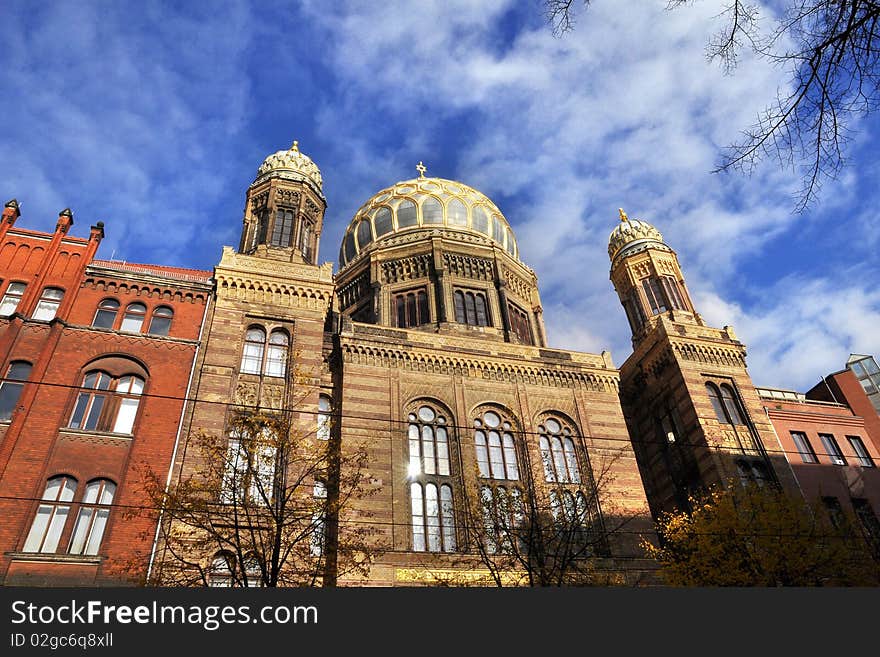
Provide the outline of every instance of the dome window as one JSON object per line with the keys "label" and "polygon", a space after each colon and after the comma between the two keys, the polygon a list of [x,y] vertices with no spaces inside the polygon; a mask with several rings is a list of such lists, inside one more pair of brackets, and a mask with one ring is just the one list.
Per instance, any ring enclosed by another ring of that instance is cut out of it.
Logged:
{"label": "dome window", "polygon": [[422,205],[422,211],[423,223],[428,224],[442,224],[443,220],[442,211],[442,207],[439,201],[432,197],[426,200]]}
{"label": "dome window", "polygon": [[353,232],[348,234],[345,240],[344,248],[345,254],[345,258],[346,262],[349,262],[355,258],[356,254],[354,239],[355,237]]}
{"label": "dome window", "polygon": [[472,228],[477,231],[487,235],[489,235],[489,218],[485,211],[482,207],[474,207]]}
{"label": "dome window", "polygon": [[374,229],[377,239],[393,230],[392,218],[390,210],[384,207],[378,210],[374,216]]}
{"label": "dome window", "polygon": [[417,224],[416,206],[409,200],[403,200],[397,208],[397,213],[398,227],[401,228],[418,225]]}
{"label": "dome window", "polygon": [[504,238],[504,228],[499,216],[493,214],[492,221],[492,238],[499,243],[503,244]]}
{"label": "dome window", "polygon": [[372,235],[369,220],[363,220],[358,224],[357,231],[357,239],[359,248],[364,249],[372,240]]}
{"label": "dome window", "polygon": [[467,211],[463,203],[457,199],[452,199],[447,206],[447,212],[448,224],[451,225],[467,226]]}

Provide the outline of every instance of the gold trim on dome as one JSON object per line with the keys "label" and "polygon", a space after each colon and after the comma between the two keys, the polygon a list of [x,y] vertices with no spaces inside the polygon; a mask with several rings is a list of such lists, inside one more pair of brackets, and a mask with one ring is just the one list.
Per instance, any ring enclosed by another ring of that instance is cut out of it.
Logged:
{"label": "gold trim on dome", "polygon": [[612,261],[624,247],[633,242],[640,240],[650,240],[663,243],[663,236],[654,226],[642,220],[629,218],[620,207],[620,222],[609,235],[608,246],[608,255]]}
{"label": "gold trim on dome", "polygon": [[290,148],[285,151],[279,151],[266,157],[257,172],[257,179],[261,177],[276,171],[293,171],[309,179],[321,192],[323,182],[320,170],[310,158],[299,150],[298,141],[295,140]]}
{"label": "gold trim on dome", "polygon": [[345,267],[375,243],[400,233],[418,230],[442,230],[477,235],[496,243],[515,259],[519,257],[515,236],[509,223],[495,204],[481,192],[461,182],[424,176],[426,168],[421,161],[417,167],[421,177],[399,182],[376,193],[361,206],[355,214],[344,235],[340,250],[340,266]]}

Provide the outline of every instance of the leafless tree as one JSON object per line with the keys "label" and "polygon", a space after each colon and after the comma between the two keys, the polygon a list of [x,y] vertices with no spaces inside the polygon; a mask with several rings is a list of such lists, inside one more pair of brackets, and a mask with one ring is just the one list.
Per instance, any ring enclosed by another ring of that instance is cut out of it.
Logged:
{"label": "leafless tree", "polygon": [[[292,413],[237,407],[231,413],[228,436],[220,437],[196,430],[190,440],[190,450],[197,454],[192,469],[168,489],[161,474],[148,469],[142,474],[148,509],[139,513],[161,509],[159,550],[147,585],[176,586],[293,586],[334,585],[338,577],[348,573],[364,573],[378,552],[369,523],[339,526],[340,512],[357,499],[370,494],[365,468],[367,460],[365,448],[341,448],[338,440],[299,429],[292,419]],[[132,564],[133,569],[142,568],[144,564]]]}
{"label": "leafless tree", "polygon": [[[715,173],[732,169],[750,173],[766,158],[776,160],[781,166],[795,170],[801,175],[802,185],[796,200],[796,211],[802,211],[816,201],[824,182],[835,179],[847,162],[845,153],[856,123],[877,109],[880,97],[880,3],[875,0],[788,0],[772,28],[762,34],[760,6],[744,0],[730,0],[720,16],[725,25],[707,44],[707,58],[719,61],[727,73],[734,71],[742,48],[748,48],[760,58],[787,71],[791,81],[759,115],[753,125],[744,130],[741,138],[726,148]],[[560,36],[573,30],[576,13],[589,5],[592,0],[545,0],[546,16],[555,34]],[[673,9],[695,0],[667,0],[667,7]]]}

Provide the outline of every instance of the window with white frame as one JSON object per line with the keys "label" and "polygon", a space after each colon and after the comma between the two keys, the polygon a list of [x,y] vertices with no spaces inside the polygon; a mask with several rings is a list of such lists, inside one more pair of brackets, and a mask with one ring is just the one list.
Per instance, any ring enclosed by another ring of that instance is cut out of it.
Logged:
{"label": "window with white frame", "polygon": [[457,548],[454,497],[454,466],[451,456],[452,451],[449,416],[439,405],[421,401],[408,414],[408,449],[409,457],[408,476],[410,480],[413,544],[413,551],[454,552]]}
{"label": "window with white frame", "polygon": [[126,374],[115,378],[103,370],[93,370],[85,374],[67,427],[75,429],[102,431],[126,434],[132,433],[145,383],[144,379],[134,374]]}
{"label": "window with white frame", "polygon": [[47,321],[52,320],[56,314],[64,295],[63,289],[52,287],[46,287],[43,291],[32,316],[33,319]]}
{"label": "window with white frame", "polygon": [[10,282],[0,302],[0,315],[7,316],[15,312],[26,288],[26,284],[19,282]]}
{"label": "window with white frame", "polygon": [[23,547],[23,552],[52,553],[56,552],[69,515],[77,487],[77,480],[67,475],[60,475],[50,478],[47,482],[40,503]]}
{"label": "window with white frame", "polygon": [[110,514],[110,506],[113,502],[116,489],[116,484],[106,479],[97,479],[88,483],[81,502],[68,553],[74,554],[97,555],[98,551]]}

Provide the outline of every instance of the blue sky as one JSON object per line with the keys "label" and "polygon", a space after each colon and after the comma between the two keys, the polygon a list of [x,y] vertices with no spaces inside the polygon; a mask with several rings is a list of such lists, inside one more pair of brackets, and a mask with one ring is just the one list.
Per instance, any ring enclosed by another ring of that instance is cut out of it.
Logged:
{"label": "blue sky", "polygon": [[841,368],[850,352],[880,354],[880,307],[877,212],[880,165],[874,155],[880,120],[859,124],[849,151],[850,165],[839,180],[826,184],[819,203],[800,216],[792,212],[798,176],[769,164],[749,176],[711,173],[722,146],[734,140],[787,80],[785,72],[745,57],[732,77],[704,58],[705,45],[716,29],[720,1],[709,0],[668,12],[664,0],[596,0],[570,35],[556,39],[543,21],[539,0],[383,2],[5,2],[0,7],[4,36],[1,64],[0,195],[21,201],[21,227],[51,231],[59,211],[69,205],[75,213],[74,235],[87,235],[89,225],[104,220],[107,236],[98,257],[211,269],[225,245],[237,245],[246,190],[264,157],[297,141],[322,170],[328,205],[319,259],[335,261],[343,231],[360,203],[385,186],[417,175],[414,164],[423,159],[430,175],[460,180],[483,191],[501,208],[518,236],[523,260],[538,273],[550,343],[556,347],[597,352],[608,348],[619,365],[631,351],[628,326],[608,277],[607,238],[617,221],[617,207],[654,224],[677,252],[698,311],[713,326],[732,325],[748,347],[750,372],[757,384],[807,389],[823,374]]}

